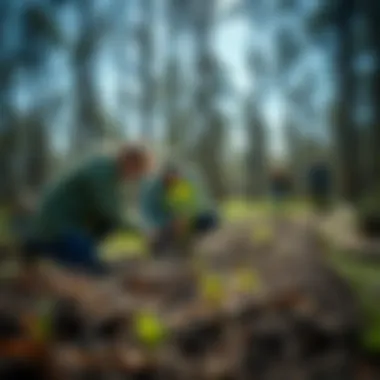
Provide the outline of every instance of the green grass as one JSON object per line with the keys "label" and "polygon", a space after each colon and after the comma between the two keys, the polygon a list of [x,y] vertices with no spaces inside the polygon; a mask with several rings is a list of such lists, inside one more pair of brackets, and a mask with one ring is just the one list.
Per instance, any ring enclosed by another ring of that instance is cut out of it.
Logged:
{"label": "green grass", "polygon": [[[361,260],[355,259],[350,255],[335,251],[329,256],[329,260],[332,265],[350,284],[357,295],[360,302],[360,306],[366,323],[366,327],[363,336],[363,345],[367,350],[375,352],[380,350],[380,302],[376,302],[380,295],[380,264],[376,265]],[[121,233],[115,235],[108,240],[104,246],[104,256],[109,260],[115,260],[132,256],[145,254],[143,237],[137,235]],[[266,201],[247,203],[243,201],[234,200],[223,204],[222,211],[225,219],[233,222],[248,219],[254,215],[259,215],[264,216],[271,212],[272,206],[270,202]],[[309,207],[307,202],[291,201],[284,205],[283,211],[290,215],[299,215],[309,211]]]}
{"label": "green grass", "polygon": [[[111,261],[138,255],[143,255],[146,250],[145,247],[143,236],[136,234],[121,232],[113,235],[104,243],[101,249],[103,257]],[[250,204],[240,201],[231,201],[222,206],[222,213],[224,218],[230,221],[244,220],[257,213],[264,214],[269,211],[269,202],[257,202]]]}
{"label": "green grass", "polygon": [[365,326],[362,339],[364,348],[372,352],[380,352],[380,302],[378,301],[380,296],[380,264],[376,264],[353,258],[350,254],[345,254],[341,252],[332,252],[329,261],[336,270],[349,282],[359,301],[360,309],[364,318]]}
{"label": "green grass", "polygon": [[[351,285],[358,296],[367,325],[363,335],[363,345],[370,351],[380,351],[380,302],[375,301],[379,300],[380,292],[380,264],[376,266],[372,263],[368,263],[362,260],[356,260],[351,256],[335,251],[329,256],[332,265]],[[107,260],[112,261],[135,256],[145,256],[146,252],[146,248],[144,240],[141,235],[122,232],[112,235],[101,247],[102,256]],[[224,219],[231,222],[246,220],[256,216],[258,217],[270,215],[274,210],[273,205],[269,200],[261,200],[250,202],[237,199],[233,199],[226,202],[222,205],[221,210]],[[309,203],[304,200],[290,200],[281,206],[281,211],[292,217],[307,214],[310,209]],[[9,225],[10,216],[9,211],[5,207],[0,207],[0,243],[9,242],[13,240],[12,234]],[[5,271],[8,272],[9,268]]]}
{"label": "green grass", "polygon": [[271,212],[272,208],[270,202],[265,200],[252,202],[248,202],[243,200],[231,200],[226,202],[221,206],[221,210],[222,214],[227,220],[232,221],[244,219],[254,216],[261,215],[265,215]]}
{"label": "green grass", "polygon": [[[121,232],[109,237],[102,247],[102,256],[111,261],[138,255],[139,256],[146,254],[146,249],[142,235]],[[221,208],[222,215],[224,219],[230,222],[236,222],[249,219],[254,216],[265,216],[273,212],[273,204],[268,200],[249,202],[242,200],[231,200],[224,203]],[[285,203],[282,208],[282,211],[288,215],[297,215],[308,211],[309,207],[306,201],[292,200]]]}
{"label": "green grass", "polygon": [[113,261],[121,259],[129,258],[139,256],[137,257],[145,256],[146,252],[146,247],[145,242],[142,236],[137,234],[121,232],[122,233],[117,233],[109,237],[104,243],[101,248],[102,256],[108,261]]}
{"label": "green grass", "polygon": [[[271,200],[267,199],[247,202],[248,201],[235,199],[234,200],[226,201],[221,207],[222,213],[226,220],[234,222],[235,221],[244,220],[251,217],[258,216],[267,216],[274,212],[276,209]],[[291,216],[307,213],[310,209],[309,201],[303,200],[292,200],[292,199],[283,203],[277,210]]]}

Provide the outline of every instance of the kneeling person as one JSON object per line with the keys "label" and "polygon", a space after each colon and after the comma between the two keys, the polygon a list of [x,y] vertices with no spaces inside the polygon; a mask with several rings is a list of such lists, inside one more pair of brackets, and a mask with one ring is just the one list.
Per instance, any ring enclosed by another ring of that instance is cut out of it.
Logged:
{"label": "kneeling person", "polygon": [[166,167],[147,182],[142,192],[142,213],[146,223],[147,228],[151,238],[151,247],[153,254],[158,255],[163,254],[172,248],[185,247],[181,244],[188,242],[192,238],[206,233],[216,228],[219,223],[219,217],[209,198],[201,180],[193,173],[184,171],[173,165]]}
{"label": "kneeling person", "polygon": [[48,192],[42,197],[40,206],[33,221],[33,234],[27,242],[25,248],[27,263],[32,264],[43,255],[68,268],[96,274],[103,273],[106,268],[98,256],[97,245],[106,235],[117,229],[133,227],[129,220],[125,220],[122,212],[124,208],[121,186],[124,181],[139,181],[147,172],[149,165],[148,154],[141,146],[128,146],[121,150],[117,156],[103,156],[95,157],[69,173],[52,186]]}

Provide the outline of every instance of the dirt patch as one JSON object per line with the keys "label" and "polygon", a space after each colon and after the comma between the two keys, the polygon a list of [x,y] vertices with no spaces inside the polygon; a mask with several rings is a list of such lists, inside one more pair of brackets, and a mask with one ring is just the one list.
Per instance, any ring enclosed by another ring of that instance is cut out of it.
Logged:
{"label": "dirt patch", "polygon": [[44,343],[50,347],[49,369],[60,378],[82,378],[101,373],[107,378],[112,375],[136,378],[195,379],[306,379],[355,379],[359,361],[357,340],[360,324],[354,299],[345,283],[323,263],[321,249],[309,224],[282,220],[272,221],[273,238],[254,240],[251,229],[260,228],[262,221],[258,220],[255,225],[229,226],[195,246],[194,260],[176,262],[166,261],[136,260],[119,267],[114,277],[106,282],[76,276],[48,266],[39,275],[35,274],[27,289],[9,283],[0,290],[3,297],[3,313],[10,313],[19,329],[14,335],[31,336],[31,330],[21,323],[25,316],[41,316],[41,300],[49,300],[55,327],[49,340]]}

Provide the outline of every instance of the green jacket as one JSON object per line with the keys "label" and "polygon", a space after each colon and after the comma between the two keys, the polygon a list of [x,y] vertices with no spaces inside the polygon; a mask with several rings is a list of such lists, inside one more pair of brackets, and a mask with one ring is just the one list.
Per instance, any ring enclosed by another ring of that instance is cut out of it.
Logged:
{"label": "green jacket", "polygon": [[129,224],[124,220],[123,213],[124,207],[120,181],[117,171],[116,159],[112,157],[104,157],[100,156],[92,159],[64,176],[57,182],[51,185],[41,199],[39,207],[34,219],[34,233],[41,237],[49,238],[66,232],[77,231],[94,234],[99,223],[106,223],[115,227],[121,227]]}

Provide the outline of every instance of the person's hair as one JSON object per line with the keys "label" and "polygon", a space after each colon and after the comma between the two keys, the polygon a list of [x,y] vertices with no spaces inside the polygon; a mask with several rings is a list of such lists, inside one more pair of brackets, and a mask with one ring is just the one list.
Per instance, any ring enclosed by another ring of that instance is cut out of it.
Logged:
{"label": "person's hair", "polygon": [[150,155],[148,150],[146,146],[142,144],[134,144],[130,143],[125,145],[120,149],[119,154],[119,159],[121,163],[129,163],[139,165],[144,165],[148,166],[150,162]]}

